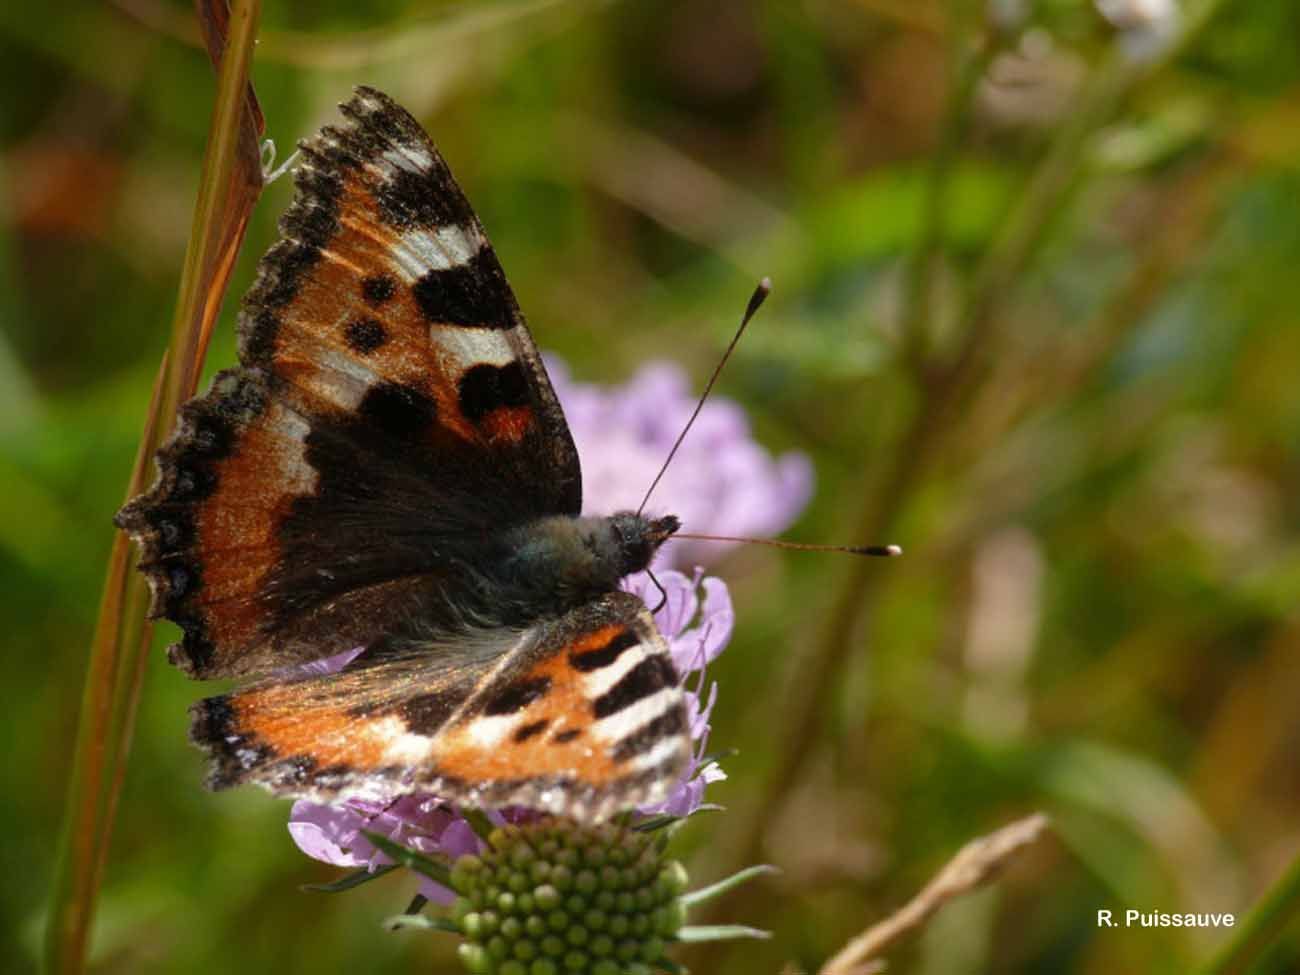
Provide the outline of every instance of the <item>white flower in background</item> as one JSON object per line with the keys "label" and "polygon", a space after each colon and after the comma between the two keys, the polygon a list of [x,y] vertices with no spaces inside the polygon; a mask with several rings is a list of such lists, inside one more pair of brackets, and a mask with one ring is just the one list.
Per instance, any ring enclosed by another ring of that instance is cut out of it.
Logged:
{"label": "white flower in background", "polygon": [[1175,35],[1180,21],[1180,11],[1177,0],[1095,0],[1096,7],[1102,16],[1121,33],[1119,40],[1124,52],[1136,60],[1148,60],[1162,52]]}

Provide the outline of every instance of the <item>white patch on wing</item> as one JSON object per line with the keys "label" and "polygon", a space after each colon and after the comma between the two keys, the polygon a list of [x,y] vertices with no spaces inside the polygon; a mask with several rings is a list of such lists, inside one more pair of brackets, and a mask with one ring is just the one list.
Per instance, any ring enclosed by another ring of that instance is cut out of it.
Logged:
{"label": "white patch on wing", "polygon": [[503,715],[488,717],[479,716],[472,719],[464,726],[464,733],[474,745],[485,750],[496,747],[506,735],[512,731],[519,722],[518,715]]}
{"label": "white patch on wing", "polygon": [[447,367],[447,372],[459,380],[461,372],[475,365],[486,364],[501,367],[515,361],[519,356],[507,338],[508,332],[497,329],[435,324],[429,327],[430,340]]}
{"label": "white patch on wing", "polygon": [[656,767],[666,762],[677,754],[685,754],[686,750],[682,737],[679,733],[675,733],[658,742],[649,750],[635,757],[632,762],[634,769],[647,769]]}
{"label": "white patch on wing", "polygon": [[322,343],[314,342],[312,350],[312,359],[308,368],[300,372],[287,362],[282,368],[294,382],[316,395],[346,410],[353,410],[357,407],[371,386],[379,382],[379,377],[368,367],[358,359]]}
{"label": "white patch on wing", "polygon": [[678,686],[664,687],[607,717],[596,722],[593,728],[595,733],[602,741],[617,742],[638,730],[644,725],[665,713],[682,700],[682,692]]}
{"label": "white patch on wing", "polygon": [[277,483],[282,484],[293,494],[308,495],[316,491],[319,474],[306,458],[305,440],[310,432],[310,426],[304,418],[279,403],[272,403],[269,410],[269,427],[282,439],[288,442],[284,450],[275,456],[273,460],[278,469]]}
{"label": "white patch on wing", "polygon": [[583,677],[585,693],[589,699],[594,699],[604,694],[628,672],[647,656],[641,645],[633,645],[624,650],[614,661],[602,668],[586,673]]}
{"label": "white patch on wing", "polygon": [[370,725],[367,733],[384,745],[384,762],[401,765],[419,765],[429,758],[432,748],[432,739],[426,736],[413,733],[408,731],[404,722],[396,716],[389,716]]}
{"label": "white patch on wing", "polygon": [[383,153],[381,158],[392,166],[408,171],[418,173],[428,172],[433,166],[433,159],[423,146],[413,145],[400,145]]}
{"label": "white patch on wing", "polygon": [[407,284],[412,284],[430,270],[445,270],[463,266],[470,262],[482,247],[484,241],[476,228],[451,225],[433,229],[413,228],[402,231],[392,247],[391,257]]}
{"label": "white patch on wing", "polygon": [[387,110],[383,102],[376,98],[370,92],[361,92],[359,91],[355,93],[354,98],[359,104],[373,112],[383,112]]}

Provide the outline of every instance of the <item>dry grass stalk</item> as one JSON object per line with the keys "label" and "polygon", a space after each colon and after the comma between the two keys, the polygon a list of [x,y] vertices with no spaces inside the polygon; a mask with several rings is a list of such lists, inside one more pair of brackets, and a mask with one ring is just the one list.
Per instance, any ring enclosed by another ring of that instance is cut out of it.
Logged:
{"label": "dry grass stalk", "polygon": [[863,975],[884,970],[878,956],[919,928],[944,905],[987,884],[1011,860],[1027,847],[1038,841],[1049,827],[1047,815],[1036,813],[967,843],[913,899],[892,915],[874,924],[850,942],[822,966],[818,975]]}

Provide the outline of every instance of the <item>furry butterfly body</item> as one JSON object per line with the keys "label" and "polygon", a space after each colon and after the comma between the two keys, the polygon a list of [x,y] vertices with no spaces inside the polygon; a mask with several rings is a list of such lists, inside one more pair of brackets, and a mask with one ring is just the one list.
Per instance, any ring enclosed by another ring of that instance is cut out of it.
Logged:
{"label": "furry butterfly body", "polygon": [[[183,630],[169,658],[194,678],[252,677],[251,685],[194,705],[192,738],[213,757],[212,786],[256,783],[282,795],[328,800],[420,790],[484,805],[520,804],[592,820],[663,796],[685,771],[690,754],[684,699],[665,644],[640,599],[617,590],[620,577],[644,568],[678,522],[625,512],[603,518],[581,517],[581,473],[571,437],[537,351],[481,224],[420,125],[385,95],[363,87],[342,109],[346,121],[303,142],[295,200],[281,222],[282,238],[264,257],[240,318],[240,362],[182,410],[176,435],[159,453],[159,481],[120,512],[116,521],[140,543],[156,616],[166,616]],[[305,665],[361,648],[339,671]]]}

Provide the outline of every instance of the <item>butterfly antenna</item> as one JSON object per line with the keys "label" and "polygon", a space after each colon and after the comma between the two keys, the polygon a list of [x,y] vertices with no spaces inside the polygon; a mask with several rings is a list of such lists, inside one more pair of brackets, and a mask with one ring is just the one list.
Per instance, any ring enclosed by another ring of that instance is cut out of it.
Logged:
{"label": "butterfly antenna", "polygon": [[677,532],[670,539],[685,539],[705,541],[730,542],[763,545],[776,548],[805,551],[837,552],[862,556],[883,557],[896,557],[902,555],[902,547],[895,545],[850,546],[798,543],[772,539]]}
{"label": "butterfly antenna", "polygon": [[739,326],[736,332],[714,370],[688,421],[674,443],[663,464],[648,489],[636,513],[640,515],[663,476],[700,412],[721,372],[735,348],[749,323],[770,293],[772,285],[769,277],[764,276],[759,282],[750,298]]}

